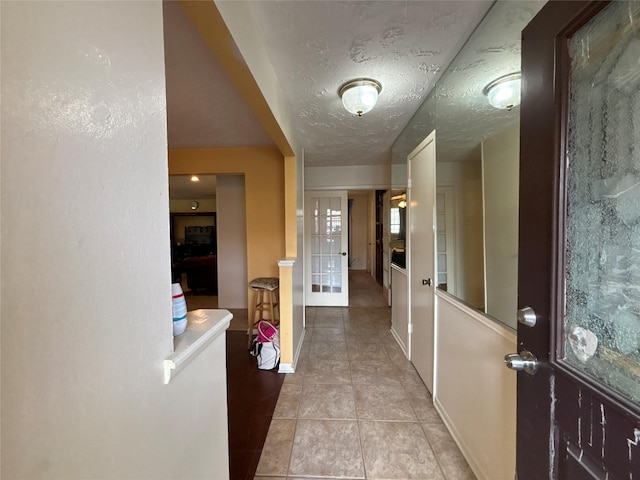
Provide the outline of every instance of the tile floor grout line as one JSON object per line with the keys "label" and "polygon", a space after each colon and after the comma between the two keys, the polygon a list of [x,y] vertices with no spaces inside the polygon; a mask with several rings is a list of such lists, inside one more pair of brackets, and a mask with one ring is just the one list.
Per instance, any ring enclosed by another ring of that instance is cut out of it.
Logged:
{"label": "tile floor grout line", "polygon": [[295,440],[298,427],[298,421],[299,419],[296,415],[295,421],[295,425],[292,440],[290,453],[289,451],[289,459],[287,463],[287,465],[285,477],[290,477],[291,463],[293,453],[293,449],[295,444]]}
{"label": "tile floor grout line", "polygon": [[[377,320],[372,324],[358,321],[353,324],[354,328],[348,329],[345,322],[347,309],[341,309],[343,335],[345,341],[319,340],[313,334],[310,341],[306,351],[299,397],[295,412],[295,422],[294,441],[298,426],[299,420],[326,421],[330,422],[355,421],[357,428],[359,451],[363,463],[364,479],[370,478],[365,460],[364,443],[361,428],[362,422],[385,424],[411,424],[416,425],[421,433],[420,437],[424,438],[434,460],[435,473],[441,474],[444,479],[449,478],[442,466],[440,455],[436,455],[433,445],[426,430],[425,425],[438,425],[439,423],[432,419],[422,420],[418,413],[418,404],[410,399],[409,390],[412,386],[412,380],[409,372],[398,358],[392,356],[389,346],[396,343],[386,341],[380,333],[381,329],[388,333],[387,326]],[[358,363],[370,361],[365,359],[357,360],[353,358],[356,347],[360,342],[347,340],[347,332],[351,331],[356,338],[359,334],[360,327],[370,327],[374,331],[378,331],[379,340],[372,342],[361,342],[376,344],[385,352],[387,362],[401,377],[399,383],[389,383],[389,385],[399,389],[407,399],[415,420],[403,419],[392,420],[360,418],[357,407],[356,396],[356,390],[358,386],[368,384],[354,382],[353,370]],[[350,391],[354,400],[355,419],[329,418],[313,418],[313,412],[309,418],[301,418],[301,409],[305,390],[311,385],[350,385]],[[346,362],[349,369],[348,375],[350,379],[348,383],[323,383],[307,382],[306,376],[306,369],[317,361],[324,360]],[[291,475],[289,471],[292,459],[293,441],[292,442],[287,473],[288,478],[321,478],[326,480],[337,479],[343,480],[356,477],[327,477],[307,475]],[[320,351],[333,353],[324,353],[322,358],[313,357],[311,345],[315,344],[324,343],[327,350],[318,349]],[[344,344],[346,352],[346,359],[337,359],[336,356],[342,356],[341,352],[336,353],[341,347],[332,347],[332,344]],[[331,315],[322,318],[328,318],[327,323],[331,324]],[[336,326],[318,327],[319,328],[341,328]]]}

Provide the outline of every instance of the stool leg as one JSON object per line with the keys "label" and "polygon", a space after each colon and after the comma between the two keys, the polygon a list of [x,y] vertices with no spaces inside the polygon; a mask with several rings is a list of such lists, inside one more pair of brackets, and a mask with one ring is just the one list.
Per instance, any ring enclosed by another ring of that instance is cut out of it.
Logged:
{"label": "stool leg", "polygon": [[248,337],[248,348],[251,348],[253,337],[253,327],[255,323],[255,315],[257,306],[259,299],[259,291],[254,289],[253,292],[253,301],[250,306],[248,318],[248,329],[247,333]]}
{"label": "stool leg", "polygon": [[256,307],[256,309],[258,313],[258,317],[256,320],[254,317],[254,325],[262,319],[264,318],[265,300],[264,293],[264,289],[258,289],[257,291],[258,293]]}
{"label": "stool leg", "polygon": [[274,300],[273,291],[268,291],[269,300],[270,320],[274,326],[278,324],[277,323],[274,313]]}

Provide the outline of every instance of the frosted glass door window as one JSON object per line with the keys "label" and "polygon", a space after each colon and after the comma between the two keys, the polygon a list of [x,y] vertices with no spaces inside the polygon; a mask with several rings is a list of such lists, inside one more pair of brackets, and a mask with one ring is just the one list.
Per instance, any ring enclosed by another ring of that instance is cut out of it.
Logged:
{"label": "frosted glass door window", "polygon": [[634,402],[640,402],[640,67],[638,61],[640,57],[640,2],[613,2],[576,33],[569,42],[570,68],[569,121],[566,166],[565,279],[564,335],[562,347],[564,361],[572,368],[606,385]]}

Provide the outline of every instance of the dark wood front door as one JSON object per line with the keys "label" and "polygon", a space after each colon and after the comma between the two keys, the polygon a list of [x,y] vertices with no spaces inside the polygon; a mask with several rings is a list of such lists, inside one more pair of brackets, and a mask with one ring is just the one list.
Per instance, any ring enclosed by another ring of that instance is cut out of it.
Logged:
{"label": "dark wood front door", "polygon": [[518,346],[523,358],[529,352],[538,359],[536,373],[518,372],[517,479],[640,479],[640,28],[640,2],[607,2],[553,1],[547,4],[523,32],[522,57],[523,86],[521,120],[519,308],[530,307],[535,311],[536,326],[518,325]]}

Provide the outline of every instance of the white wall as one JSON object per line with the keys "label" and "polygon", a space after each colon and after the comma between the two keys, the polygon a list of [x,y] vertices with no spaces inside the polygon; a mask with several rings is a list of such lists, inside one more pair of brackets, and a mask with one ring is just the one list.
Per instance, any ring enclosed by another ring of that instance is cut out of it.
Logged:
{"label": "white wall", "polygon": [[435,405],[473,470],[478,480],[513,480],[515,472],[516,374],[504,366],[503,358],[506,353],[516,352],[516,334],[481,313],[466,306],[446,294],[438,292],[436,296],[437,327],[436,344],[436,394],[434,400]]}
{"label": "white wall", "polygon": [[366,269],[368,270],[372,277],[376,278],[376,203],[376,194],[374,190],[371,190],[368,196],[368,212],[367,235],[368,239],[367,244],[367,252]]}
{"label": "white wall", "polygon": [[2,478],[125,479],[195,479],[228,477],[227,438],[225,384],[224,374],[211,367],[224,361],[223,351],[209,348],[168,385],[163,385],[162,361],[172,350],[167,149],[162,10],[161,1],[135,2],[2,2],[1,153],[1,252]]}
{"label": "white wall", "polygon": [[367,269],[368,242],[368,223],[369,219],[368,206],[369,198],[366,193],[357,195],[349,194],[349,199],[353,201],[350,213],[351,213],[349,220],[351,223],[351,250],[349,259],[350,269],[359,270],[363,270]]}
{"label": "white wall", "polygon": [[401,164],[391,164],[391,189],[407,189],[408,167],[407,163],[405,158],[405,162]]}
{"label": "white wall", "polygon": [[515,329],[517,324],[518,247],[519,189],[519,121],[516,124],[484,141],[482,145],[485,266],[485,278],[486,312]]}
{"label": "white wall", "polygon": [[304,269],[304,199],[304,153],[296,157],[296,172],[297,178],[296,201],[297,220],[296,224],[297,246],[297,259],[293,268],[293,344],[294,358],[292,368],[294,371],[301,351],[304,338],[305,328]]}
{"label": "white wall", "polygon": [[389,165],[364,165],[362,166],[347,166],[341,167],[337,166],[327,167],[309,167],[305,168],[304,177],[305,190],[320,190],[327,189],[331,190],[348,189],[388,189],[391,182]]}
{"label": "white wall", "polygon": [[390,288],[391,284],[391,270],[390,235],[390,206],[391,190],[387,190],[384,195],[383,202],[384,206],[383,213],[383,224],[384,228],[383,233],[383,287],[387,296],[389,305],[391,302]]}
{"label": "white wall", "polygon": [[407,282],[407,274],[406,270],[400,268],[395,265],[391,265],[391,277],[392,299],[391,320],[392,324],[391,328],[391,332],[407,357],[410,358],[410,346],[408,330],[409,320],[409,294]]}
{"label": "white wall", "polygon": [[247,246],[245,184],[243,175],[217,175],[217,182],[217,235],[218,303],[220,308],[247,308],[248,285],[247,270]]}
{"label": "white wall", "polygon": [[454,185],[456,193],[455,206],[456,210],[455,214],[456,222],[455,228],[456,236],[455,242],[456,254],[456,278],[457,296],[478,308],[484,309],[484,264],[482,235],[483,231],[482,196],[482,182],[480,148],[473,152],[473,157],[463,162],[436,162],[436,177],[437,185]]}

